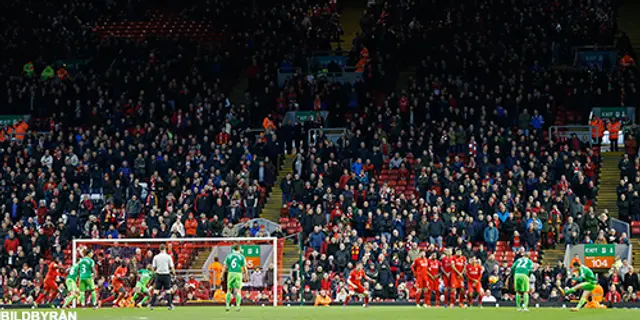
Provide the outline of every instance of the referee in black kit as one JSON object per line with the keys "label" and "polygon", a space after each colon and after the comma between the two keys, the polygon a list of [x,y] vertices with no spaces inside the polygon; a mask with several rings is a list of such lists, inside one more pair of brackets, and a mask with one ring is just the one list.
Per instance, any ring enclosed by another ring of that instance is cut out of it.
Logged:
{"label": "referee in black kit", "polygon": [[160,253],[154,256],[152,264],[156,274],[154,285],[154,290],[150,305],[151,311],[156,303],[157,295],[163,291],[165,292],[165,296],[168,302],[169,310],[174,310],[173,301],[172,280],[171,275],[176,276],[175,268],[172,257],[167,253],[165,244],[160,244]]}

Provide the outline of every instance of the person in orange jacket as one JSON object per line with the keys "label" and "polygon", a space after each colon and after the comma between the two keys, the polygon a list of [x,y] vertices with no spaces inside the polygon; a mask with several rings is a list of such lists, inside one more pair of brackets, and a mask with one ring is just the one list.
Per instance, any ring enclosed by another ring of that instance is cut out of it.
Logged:
{"label": "person in orange jacket", "polygon": [[619,133],[621,128],[621,124],[619,120],[615,119],[607,120],[607,124],[606,128],[609,132],[609,136],[611,145],[611,151],[615,152],[618,151],[618,145]]}
{"label": "person in orange jacket", "polygon": [[319,294],[316,297],[315,301],[314,306],[328,306],[331,304],[332,300],[325,290],[321,290]]}
{"label": "person in orange jacket", "polygon": [[593,140],[597,143],[600,143],[602,136],[603,138],[604,130],[604,125],[603,121],[599,118],[594,116],[590,122],[592,135]]}
{"label": "person in orange jacket", "polygon": [[276,128],[276,127],[272,119],[271,120],[271,115],[266,116],[263,121],[263,126],[265,130],[275,130]]}

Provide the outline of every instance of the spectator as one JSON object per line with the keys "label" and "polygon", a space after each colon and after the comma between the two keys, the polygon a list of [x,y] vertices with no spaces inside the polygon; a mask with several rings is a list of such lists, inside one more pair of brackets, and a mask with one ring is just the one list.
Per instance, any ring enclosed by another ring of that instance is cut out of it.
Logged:
{"label": "spectator", "polygon": [[493,222],[489,222],[487,227],[484,231],[484,238],[485,242],[487,245],[487,250],[492,253],[495,252],[496,248],[496,244],[499,236],[498,231],[493,224]]}

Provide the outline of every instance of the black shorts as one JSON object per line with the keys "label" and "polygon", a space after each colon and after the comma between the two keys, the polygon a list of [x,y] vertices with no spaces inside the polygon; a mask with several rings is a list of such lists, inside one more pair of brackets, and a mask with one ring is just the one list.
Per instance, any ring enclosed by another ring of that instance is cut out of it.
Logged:
{"label": "black shorts", "polygon": [[171,276],[167,274],[168,275],[157,275],[155,279],[154,286],[156,290],[169,290],[173,287],[172,286]]}

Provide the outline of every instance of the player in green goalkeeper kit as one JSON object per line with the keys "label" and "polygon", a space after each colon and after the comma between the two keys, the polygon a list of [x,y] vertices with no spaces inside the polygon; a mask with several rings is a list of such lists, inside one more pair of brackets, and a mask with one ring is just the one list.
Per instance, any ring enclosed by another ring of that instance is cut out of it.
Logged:
{"label": "player in green goalkeeper kit", "polygon": [[77,285],[79,274],[79,262],[70,267],[68,274],[65,281],[65,285],[67,289],[68,295],[64,301],[63,308],[65,308],[72,302],[76,299],[79,298],[80,294]]}
{"label": "player in green goalkeeper kit", "polygon": [[223,268],[223,275],[226,270],[228,272],[227,279],[226,307],[226,311],[229,311],[234,291],[236,298],[236,311],[239,311],[242,296],[241,293],[243,277],[246,278],[247,274],[246,260],[244,256],[241,252],[241,249],[239,245],[233,245],[232,252],[227,255]]}
{"label": "player in green goalkeeper kit", "polygon": [[85,306],[86,302],[86,292],[90,290],[93,307],[97,308],[98,306],[96,289],[94,279],[95,273],[94,275],[95,263],[93,259],[93,250],[87,249],[84,257],[78,262],[79,272],[79,277],[80,301],[82,306]]}
{"label": "player in green goalkeeper kit", "polygon": [[154,275],[153,269],[152,265],[149,264],[146,269],[142,269],[137,272],[139,277],[135,287],[135,292],[132,298],[132,302],[135,302],[139,295],[144,295],[144,297],[137,305],[140,309],[149,298],[149,284]]}
{"label": "player in green goalkeeper kit", "polygon": [[580,261],[575,261],[572,266],[577,274],[577,276],[573,278],[579,283],[572,288],[565,290],[560,289],[563,295],[570,294],[579,290],[583,290],[582,295],[576,307],[571,309],[571,311],[577,311],[581,308],[588,302],[588,298],[591,294],[598,284],[597,278],[591,269],[581,264]]}
{"label": "player in green goalkeeper kit", "polygon": [[514,286],[516,293],[515,300],[516,298],[516,306],[518,311],[528,312],[529,296],[529,276],[532,271],[533,267],[533,262],[529,258],[529,254],[525,252],[525,255],[514,262],[512,266],[512,274],[514,275],[514,279],[515,283]]}

